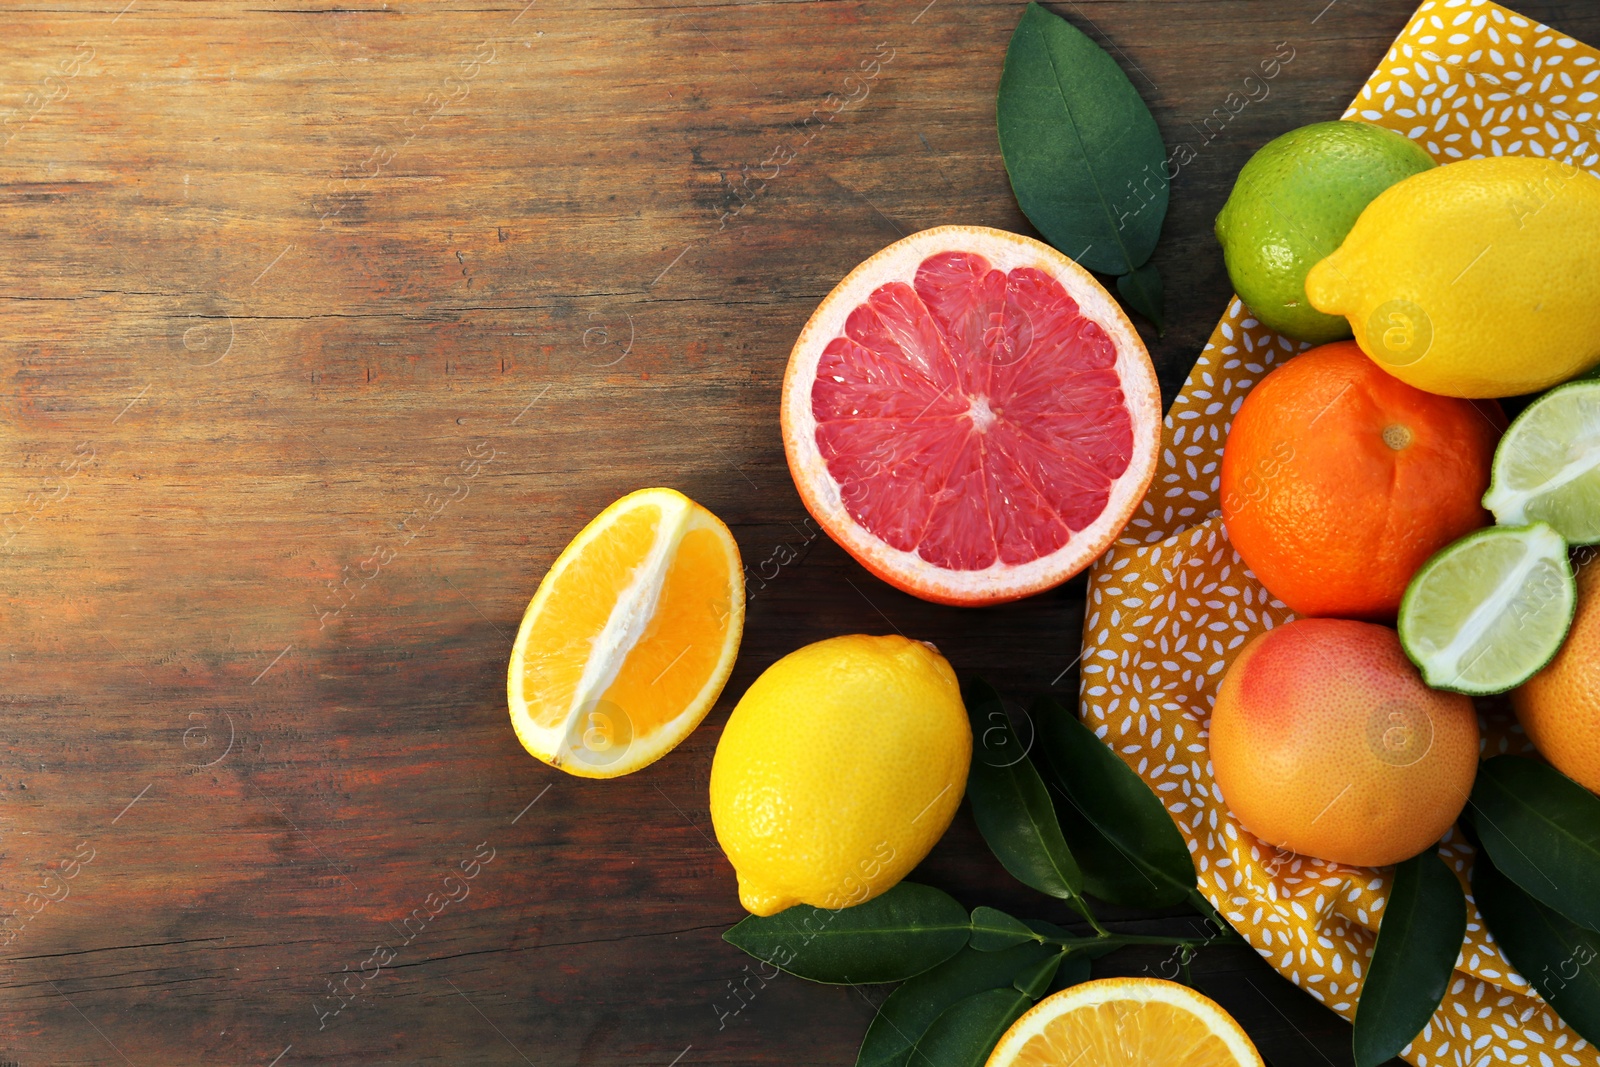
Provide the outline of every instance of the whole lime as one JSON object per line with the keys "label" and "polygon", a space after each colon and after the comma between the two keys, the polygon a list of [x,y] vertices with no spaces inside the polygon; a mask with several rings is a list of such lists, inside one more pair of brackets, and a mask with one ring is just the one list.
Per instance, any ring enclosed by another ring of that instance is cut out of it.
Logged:
{"label": "whole lime", "polygon": [[1306,297],[1305,278],[1312,267],[1339,247],[1365,207],[1392,184],[1436,165],[1423,149],[1400,134],[1358,120],[1315,123],[1283,134],[1262,147],[1244,166],[1214,225],[1234,289],[1258,320],[1273,330],[1299,340],[1320,344],[1353,336],[1347,320],[1316,310]]}

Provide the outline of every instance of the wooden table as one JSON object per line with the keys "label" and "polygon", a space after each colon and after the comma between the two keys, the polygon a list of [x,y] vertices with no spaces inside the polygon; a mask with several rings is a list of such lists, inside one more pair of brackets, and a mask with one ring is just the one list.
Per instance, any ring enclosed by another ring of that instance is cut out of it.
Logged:
{"label": "wooden table", "polygon": [[[955,610],[915,601],[872,579],[808,524],[783,462],[775,407],[789,345],[815,303],[849,267],[897,236],[944,222],[1023,228],[995,145],[993,93],[1019,5],[948,0],[588,5],[560,0],[386,3],[26,0],[4,12],[0,292],[3,333],[3,760],[0,764],[0,901],[28,916],[0,958],[0,1064],[849,1064],[873,1009],[868,994],[780,977],[745,1003],[729,993],[750,961],[719,937],[743,913],[707,816],[707,769],[728,707],[765,665],[803,643],[842,632],[903,630],[1022,697],[1074,693],[1083,582],[1001,610]],[[608,783],[571,779],[526,757],[507,725],[502,682],[510,635],[541,574],[580,525],[620,493],[652,483],[678,486],[729,521],[752,568],[797,553],[754,593],[741,657],[722,703],[679,751],[641,773]],[[1157,263],[1166,278],[1171,327],[1151,344],[1170,400],[1230,292],[1210,224],[1243,160],[1276,132],[1338,114],[1411,11],[1406,2],[1082,2],[1059,10],[1113,51],[1152,106],[1166,138],[1200,149],[1178,176]],[[1348,1028],[1243,949],[1203,956],[1196,980],[1242,1019],[1275,1065],[1348,1063]],[[1026,916],[1066,917],[999,869],[965,811],[916,877]],[[1282,41],[1295,52],[1268,93],[1203,138],[1197,128]],[[866,57],[883,60],[867,96],[825,123],[804,122]],[[1582,39],[1600,40],[1600,10],[1578,1],[1521,6]],[[1117,955],[1101,973],[1156,971],[1155,952]],[[72,871],[49,895],[30,897],[46,868]],[[757,174],[783,144],[797,154],[765,183]],[[334,1015],[333,982],[360,994]],[[1187,930],[1177,914],[1131,928]]]}

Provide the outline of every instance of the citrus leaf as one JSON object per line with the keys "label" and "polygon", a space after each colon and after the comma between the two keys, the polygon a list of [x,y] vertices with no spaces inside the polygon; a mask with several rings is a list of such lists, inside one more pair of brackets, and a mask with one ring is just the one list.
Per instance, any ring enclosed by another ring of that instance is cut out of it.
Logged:
{"label": "citrus leaf", "polygon": [[1480,851],[1475,861],[1472,882],[1474,899],[1496,941],[1518,973],[1528,980],[1571,1028],[1591,1043],[1600,1043],[1600,967],[1594,964],[1600,952],[1600,934],[1571,922],[1555,910],[1546,907],[1500,872],[1489,855]]}
{"label": "citrus leaf", "polygon": [[980,906],[971,912],[971,947],[979,951],[990,952],[1001,950],[1029,941],[1037,943],[1040,937],[1022,921],[996,909]]}
{"label": "citrus leaf", "polygon": [[1158,239],[1167,208],[1166,150],[1152,113],[1114,60],[1072,25],[1036,3],[1029,3],[1009,44],[997,98],[997,125],[1002,154],[1019,207],[1050,243],[1091,270],[1118,276],[1145,265]]}
{"label": "citrus leaf", "polygon": [[969,947],[945,962],[904,982],[882,1003],[863,1040],[855,1067],[907,1067],[916,1042],[947,1008],[973,994],[1010,985],[1018,975],[1048,958],[1055,950],[1039,944],[1026,944],[995,952],[980,952]]}
{"label": "citrus leaf", "polygon": [[1137,311],[1155,325],[1158,336],[1164,335],[1164,295],[1159,272],[1153,263],[1147,263],[1142,266],[1117,278],[1117,290],[1125,304]]}
{"label": "citrus leaf", "polygon": [[1019,974],[1012,984],[1014,988],[1033,1000],[1039,999],[1050,986],[1065,956],[1063,952],[1058,951],[1053,955],[1047,958],[1035,966]]}
{"label": "citrus leaf", "polygon": [[1067,816],[1060,821],[1072,851],[1082,865],[1085,891],[1113,903],[1146,908],[1166,907],[1182,902],[1197,885],[1193,863],[1185,842],[1162,802],[1137,774],[1070,711],[1052,699],[1043,698],[1033,703],[1032,716],[1044,756],[1066,800]]}
{"label": "citrus leaf", "polygon": [[1459,880],[1436,851],[1430,849],[1397,866],[1358,1006],[1353,1038],[1356,1067],[1372,1067],[1388,1062],[1416,1037],[1440,1005],[1462,947],[1467,922],[1466,899]]}
{"label": "citrus leaf", "polygon": [[770,917],[749,916],[724,933],[724,939],[747,953],[799,977],[813,981],[837,984],[869,984],[899,981],[920,973],[955,955],[968,941],[971,925],[966,910],[949,895],[926,885],[902,882],[880,896],[857,906],[832,911],[805,905],[794,906]]}
{"label": "citrus leaf", "polygon": [[1047,789],[1013,731],[997,692],[979,679],[970,679],[963,687],[963,697],[971,719],[974,742],[967,792],[976,822],[987,844],[1008,872],[1031,888],[1061,899],[1078,900],[1083,884],[1082,874],[1065,841]]}
{"label": "citrus leaf", "polygon": [[1600,931],[1600,859],[1600,799],[1546,763],[1524,757],[1503,755],[1488,759],[1480,766],[1470,799],[1475,830],[1499,871],[1530,895],[1573,922]]}
{"label": "citrus leaf", "polygon": [[918,1040],[910,1060],[917,1067],[984,1067],[989,1055],[1011,1024],[1025,1012],[1032,1002],[1030,998],[1012,987],[978,993],[963,999],[944,1011]]}

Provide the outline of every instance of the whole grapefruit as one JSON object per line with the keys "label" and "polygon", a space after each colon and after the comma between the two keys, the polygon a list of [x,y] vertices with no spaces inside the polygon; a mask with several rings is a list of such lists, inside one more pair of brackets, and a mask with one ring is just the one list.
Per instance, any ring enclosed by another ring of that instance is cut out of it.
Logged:
{"label": "whole grapefruit", "polygon": [[1600,793],[1600,562],[1591,558],[1577,572],[1578,602],[1575,615],[1562,649],[1545,668],[1511,694],[1518,718],[1537,749],[1552,765],[1590,790]]}
{"label": "whole grapefruit", "polygon": [[1234,420],[1225,445],[1220,477],[1222,515],[1232,546],[1269,591],[1298,615],[1393,620],[1412,574],[1435,552],[1491,519],[1481,506],[1496,442],[1506,422],[1497,405],[1429,394],[1389,376],[1349,341],[1312,348],[1268,373],[1247,396]]}
{"label": "whole grapefruit", "polygon": [[1429,689],[1405,655],[1394,631],[1378,624],[1336,619],[1303,619],[1269,630],[1247,644],[1226,672],[1212,711],[1209,742],[1215,780],[1229,808],[1249,831],[1266,843],[1312,857],[1354,865],[1383,866],[1412,857],[1438,840],[1455,821],[1467,801],[1478,762],[1479,727],[1470,697]]}

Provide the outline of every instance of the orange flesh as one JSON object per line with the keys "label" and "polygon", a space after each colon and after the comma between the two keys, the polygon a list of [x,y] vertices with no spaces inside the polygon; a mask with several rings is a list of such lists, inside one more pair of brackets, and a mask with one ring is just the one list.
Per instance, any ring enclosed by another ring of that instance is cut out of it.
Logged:
{"label": "orange flesh", "polygon": [[634,572],[650,553],[661,517],[660,507],[643,505],[622,514],[568,566],[534,624],[525,644],[524,691],[531,718],[540,726],[555,727],[564,723],[598,635],[603,631],[619,599],[634,581]]}
{"label": "orange flesh", "polygon": [[714,530],[703,528],[686,531],[668,573],[652,620],[602,699],[626,711],[636,734],[644,735],[676,716],[697,697],[719,662],[731,611],[732,591],[726,553]]}
{"label": "orange flesh", "polygon": [[[654,612],[596,707],[622,709],[632,737],[644,737],[681,715],[701,692],[719,663],[730,621],[734,583],[727,555],[714,529],[694,526],[685,532],[668,567]],[[634,583],[650,578],[643,571],[655,543],[662,518],[660,507],[646,503],[621,514],[565,568],[534,624],[525,645],[524,692],[530,717],[541,727],[557,727],[566,722],[598,638]]]}
{"label": "orange flesh", "polygon": [[1184,1008],[1160,1002],[1125,1000],[1085,1006],[1053,1018],[1042,1032],[1027,1041],[1007,1063],[1007,1067],[1125,1067],[1134,1063],[1165,1067],[1238,1067],[1239,1061],[1201,1019]]}

